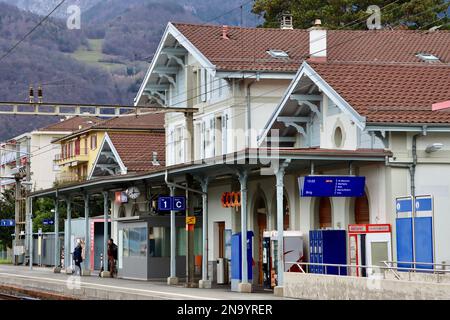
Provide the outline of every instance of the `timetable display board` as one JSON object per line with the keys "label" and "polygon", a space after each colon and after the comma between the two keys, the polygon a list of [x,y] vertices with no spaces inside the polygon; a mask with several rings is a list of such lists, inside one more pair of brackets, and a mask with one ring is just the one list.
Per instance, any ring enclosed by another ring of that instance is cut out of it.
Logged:
{"label": "timetable display board", "polygon": [[365,177],[357,176],[307,176],[299,178],[300,193],[302,197],[360,197],[364,195]]}

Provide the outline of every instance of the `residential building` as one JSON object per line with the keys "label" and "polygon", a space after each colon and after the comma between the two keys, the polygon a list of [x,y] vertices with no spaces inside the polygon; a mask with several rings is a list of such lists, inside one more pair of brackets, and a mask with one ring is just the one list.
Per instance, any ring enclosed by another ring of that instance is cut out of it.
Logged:
{"label": "residential building", "polygon": [[[58,186],[70,183],[82,182],[93,177],[118,174],[126,174],[130,171],[124,165],[123,159],[128,159],[129,156],[127,150],[120,155],[117,151],[117,148],[122,151],[130,145],[130,150],[138,159],[143,161],[147,160],[151,164],[153,154],[143,155],[139,154],[139,150],[132,149],[136,142],[148,142],[164,133],[163,120],[163,115],[157,114],[153,114],[135,115],[131,114],[101,121],[88,128],[78,130],[72,134],[65,136],[53,142],[59,145],[60,151],[55,158],[55,164],[60,167],[60,172],[57,177]],[[148,168],[148,166],[139,167],[139,161],[135,161],[136,167],[131,166],[130,169],[139,171],[143,168]],[[154,151],[162,153],[162,149],[160,145],[161,141],[159,139]],[[101,161],[109,161],[109,158],[113,163],[110,165]],[[159,154],[160,160],[162,155]]]}
{"label": "residential building", "polygon": [[[10,177],[16,170],[16,159],[21,164],[19,165],[24,171],[27,163],[29,161],[31,175],[30,180],[32,184],[32,190],[36,191],[53,187],[59,168],[47,159],[52,159],[59,153],[59,149],[51,141],[61,138],[74,132],[98,122],[99,119],[92,117],[84,117],[76,116],[71,118],[62,119],[58,122],[36,130],[26,133],[2,143],[1,148],[2,155],[0,176],[5,177]],[[2,179],[0,183],[2,191],[14,184],[14,179]]]}

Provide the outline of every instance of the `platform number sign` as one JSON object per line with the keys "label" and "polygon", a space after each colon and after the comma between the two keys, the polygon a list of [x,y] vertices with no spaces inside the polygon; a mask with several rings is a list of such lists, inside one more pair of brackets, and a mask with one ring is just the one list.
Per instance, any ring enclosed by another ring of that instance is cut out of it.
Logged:
{"label": "platform number sign", "polygon": [[177,211],[182,211],[186,209],[186,204],[185,197],[174,197],[173,200],[173,209]]}
{"label": "platform number sign", "polygon": [[181,211],[186,209],[186,198],[184,197],[159,197],[158,200],[158,210],[161,211],[170,211],[172,210],[177,211]]}
{"label": "platform number sign", "polygon": [[158,210],[163,211],[168,211],[172,210],[172,198],[170,197],[159,197],[158,200]]}

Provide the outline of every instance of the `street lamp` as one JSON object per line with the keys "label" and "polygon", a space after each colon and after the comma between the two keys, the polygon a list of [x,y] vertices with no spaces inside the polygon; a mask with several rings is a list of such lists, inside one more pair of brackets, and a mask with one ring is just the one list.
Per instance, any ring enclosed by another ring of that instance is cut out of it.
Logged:
{"label": "street lamp", "polygon": [[430,153],[438,151],[442,149],[443,145],[442,143],[434,143],[432,144],[427,146],[425,150],[427,152],[425,153]]}

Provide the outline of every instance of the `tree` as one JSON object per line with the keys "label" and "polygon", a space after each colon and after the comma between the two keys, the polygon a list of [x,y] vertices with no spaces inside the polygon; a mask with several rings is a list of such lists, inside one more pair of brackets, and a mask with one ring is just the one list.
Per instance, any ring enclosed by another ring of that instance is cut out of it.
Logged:
{"label": "tree", "polygon": [[427,29],[434,26],[443,25],[443,28],[449,28],[449,20],[448,16],[449,4],[448,0],[392,0],[388,1],[372,0],[355,1],[343,0],[323,1],[325,0],[256,0],[252,10],[256,14],[263,16],[264,20],[263,27],[269,27],[278,28],[280,24],[280,20],[283,13],[290,12],[293,17],[294,27],[305,29],[311,27],[315,19],[321,19],[323,26],[329,29],[345,28],[346,29],[367,29],[366,20],[371,14],[366,12],[368,7],[372,5],[377,5],[381,10],[381,22],[383,27],[418,29]]}
{"label": "tree", "polygon": [[[0,194],[0,219],[15,219],[14,209],[15,211],[15,196],[14,189],[10,189],[12,190],[7,190]],[[7,247],[12,248],[12,236],[10,235],[14,233],[14,227],[0,227],[0,243],[3,247]]]}

